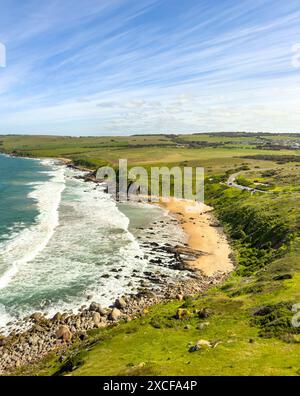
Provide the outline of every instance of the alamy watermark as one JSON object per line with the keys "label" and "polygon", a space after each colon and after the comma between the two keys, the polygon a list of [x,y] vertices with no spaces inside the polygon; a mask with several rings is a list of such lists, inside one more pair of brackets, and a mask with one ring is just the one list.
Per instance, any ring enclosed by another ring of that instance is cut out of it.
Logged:
{"label": "alamy watermark", "polygon": [[4,68],[5,66],[6,68],[6,46],[0,42],[0,67]]}
{"label": "alamy watermark", "polygon": [[120,159],[118,169],[116,170],[110,166],[106,166],[99,168],[96,174],[96,179],[105,183],[108,193],[120,202],[131,201],[152,202],[167,201],[172,197],[179,199],[184,199],[204,203],[204,168],[200,167],[184,167],[182,168],[177,166],[172,168],[164,167],[153,167],[147,168],[140,166],[132,167],[128,170],[128,163],[126,159]]}
{"label": "alamy watermark", "polygon": [[292,66],[295,68],[300,68],[300,43],[297,43],[292,46],[292,54],[293,52],[292,61]]}

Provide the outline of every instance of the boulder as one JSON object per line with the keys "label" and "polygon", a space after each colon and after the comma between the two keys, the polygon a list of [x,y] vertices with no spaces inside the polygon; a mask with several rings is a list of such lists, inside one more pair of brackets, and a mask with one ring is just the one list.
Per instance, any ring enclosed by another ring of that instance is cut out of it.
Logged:
{"label": "boulder", "polygon": [[65,313],[62,314],[61,317],[60,321],[64,322],[65,321],[68,319],[69,315],[66,311]]}
{"label": "boulder", "polygon": [[39,340],[39,338],[35,335],[31,335],[33,336],[29,337],[28,341],[29,345],[37,345]]}
{"label": "boulder", "polygon": [[63,325],[59,327],[56,332],[56,336],[58,339],[62,339],[63,341],[67,341],[67,342],[71,340],[72,338],[72,334],[68,326],[64,325]]}
{"label": "boulder", "polygon": [[126,301],[121,297],[120,297],[116,299],[115,304],[114,304],[116,308],[120,309],[124,309],[127,305]]}
{"label": "boulder", "polygon": [[30,317],[35,323],[39,323],[39,322],[43,321],[44,317],[42,313],[40,312],[37,312],[33,313]]}
{"label": "boulder", "polygon": [[62,318],[62,314],[59,312],[58,312],[53,316],[52,321],[55,322],[60,321]]}
{"label": "boulder", "polygon": [[96,312],[97,312],[101,315],[105,315],[106,313],[105,309],[103,309],[101,305],[95,302],[93,302],[90,304],[89,311]]}
{"label": "boulder", "polygon": [[98,312],[94,312],[92,318],[94,323],[96,327],[99,327],[99,325],[101,321],[101,317],[99,313]]}
{"label": "boulder", "polygon": [[80,330],[81,326],[82,322],[81,324],[81,320],[82,319],[78,318],[75,323],[75,326],[77,330]]}
{"label": "boulder", "polygon": [[120,310],[116,308],[113,308],[109,315],[109,319],[113,321],[118,321],[116,320],[120,319],[121,315],[122,315]]}
{"label": "boulder", "polygon": [[93,311],[97,312],[100,306],[101,305],[95,302],[92,302],[89,307],[90,312],[91,311]]}
{"label": "boulder", "polygon": [[45,330],[45,328],[37,324],[33,327],[33,331],[40,332],[44,332]]}

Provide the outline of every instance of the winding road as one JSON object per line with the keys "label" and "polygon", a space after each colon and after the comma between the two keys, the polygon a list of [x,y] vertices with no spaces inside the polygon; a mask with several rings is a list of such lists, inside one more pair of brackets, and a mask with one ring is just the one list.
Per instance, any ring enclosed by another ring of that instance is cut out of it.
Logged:
{"label": "winding road", "polygon": [[[228,180],[226,182],[226,186],[227,184],[230,188],[231,187],[237,188],[242,190],[246,190],[253,193],[270,193],[270,191],[265,191],[261,190],[246,186],[241,185],[236,183],[236,178],[241,174],[245,172],[246,171],[240,171],[229,176]],[[258,169],[261,170],[267,170],[265,169]]]}

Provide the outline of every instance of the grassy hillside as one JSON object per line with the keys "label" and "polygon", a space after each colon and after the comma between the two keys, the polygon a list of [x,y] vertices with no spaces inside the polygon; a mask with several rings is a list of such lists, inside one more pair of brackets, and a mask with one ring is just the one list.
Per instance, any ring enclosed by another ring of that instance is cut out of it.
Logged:
{"label": "grassy hillside", "polygon": [[[292,313],[291,307],[300,301],[300,280],[299,227],[293,210],[290,217],[282,217],[283,223],[288,225],[288,233],[294,235],[289,241],[285,238],[277,241],[279,254],[269,254],[267,262],[262,255],[260,261],[258,256],[255,261],[247,256],[247,271],[240,271],[244,266],[240,265],[224,284],[210,290],[204,295],[188,298],[184,303],[177,301],[153,307],[141,318],[110,329],[92,331],[88,340],[73,347],[62,364],[55,358],[51,357],[37,368],[31,368],[29,372],[46,375],[185,375],[300,375],[299,355],[300,351],[300,328],[293,328],[291,324]],[[243,256],[245,250],[252,249],[253,240],[250,245],[241,238],[236,238],[233,242],[237,255]],[[200,339],[210,341],[215,347],[193,352],[188,351]],[[236,208],[231,211],[233,222],[228,219],[225,223],[231,235],[237,223]],[[175,319],[177,308],[184,306],[189,311],[189,317],[181,320]],[[247,206],[251,198],[248,193],[239,193],[246,196],[237,198]],[[209,309],[208,318],[200,318],[197,312],[204,308]],[[256,244],[258,251],[265,249],[265,240]],[[265,213],[268,203],[264,206],[260,206],[257,213]],[[240,227],[246,227],[245,219],[240,217]],[[269,227],[268,223],[261,230],[262,236]],[[272,209],[268,214],[272,218],[277,219]],[[218,215],[222,216],[225,212],[220,207]],[[231,205],[229,200],[227,205],[223,204],[227,211]],[[284,215],[291,212],[287,208]],[[294,205],[293,199],[289,204]],[[276,220],[274,226],[276,231]]]}
{"label": "grassy hillside", "polygon": [[[280,136],[249,135],[242,134],[235,136],[224,134],[219,136],[213,135],[197,135],[118,138],[71,138],[1,137],[3,151],[27,155],[67,156],[73,159],[85,159],[95,166],[105,162],[116,163],[118,158],[129,158],[132,164],[155,164],[204,166],[206,171],[206,203],[214,206],[216,215],[223,224],[234,248],[237,266],[235,271],[224,284],[218,286],[199,296],[186,296],[185,301],[176,301],[152,307],[143,317],[111,328],[91,331],[87,340],[78,342],[73,346],[62,361],[52,355],[38,365],[22,370],[18,374],[60,375],[300,375],[300,327],[292,327],[293,305],[300,302],[300,205],[300,192],[299,151],[293,147],[299,136],[290,136],[283,142]],[[239,182],[254,186],[261,182],[268,193],[255,194],[229,187],[225,183],[229,175],[243,169]],[[191,352],[191,347],[199,340],[209,341],[214,347]],[[189,315],[183,319],[175,319],[177,309],[183,305]],[[218,145],[196,147],[185,141],[194,143],[200,140]],[[279,149],[271,142],[279,142],[281,146],[291,141],[291,145]],[[206,307],[207,317],[203,318],[198,313]],[[135,144],[141,144],[141,148],[131,147],[132,139],[136,139]],[[260,142],[267,138],[267,147],[262,148]],[[86,147],[93,144],[98,147]],[[99,146],[107,144],[107,148]]]}
{"label": "grassy hillside", "polygon": [[[108,163],[116,165],[121,157],[128,159],[130,165],[159,163],[176,164],[188,161],[196,161],[207,167],[213,165],[215,160],[228,162],[232,163],[232,158],[237,157],[269,154],[270,155],[299,155],[299,149],[295,144],[300,141],[300,136],[285,135],[285,147],[277,146],[278,136],[274,135],[268,135],[267,146],[261,144],[261,137],[251,134],[240,137],[234,136],[223,136],[219,134],[201,134],[199,135],[153,135],[122,137],[66,137],[44,136],[0,136],[0,150],[6,152],[13,152],[19,155],[38,157],[65,157],[77,161],[84,161],[93,168]],[[237,159],[237,163],[242,162]]]}

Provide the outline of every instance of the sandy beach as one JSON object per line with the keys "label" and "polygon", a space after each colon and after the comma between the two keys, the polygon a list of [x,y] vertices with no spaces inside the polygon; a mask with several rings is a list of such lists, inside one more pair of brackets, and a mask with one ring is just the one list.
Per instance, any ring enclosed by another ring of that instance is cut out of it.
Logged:
{"label": "sandy beach", "polygon": [[226,274],[232,271],[234,266],[230,257],[231,250],[225,234],[211,213],[213,209],[207,205],[192,201],[171,198],[166,202],[160,202],[160,205],[178,218],[182,226],[188,237],[188,243],[190,248],[201,253],[195,260],[186,262],[189,266],[200,271],[207,276],[212,276],[218,273]]}

